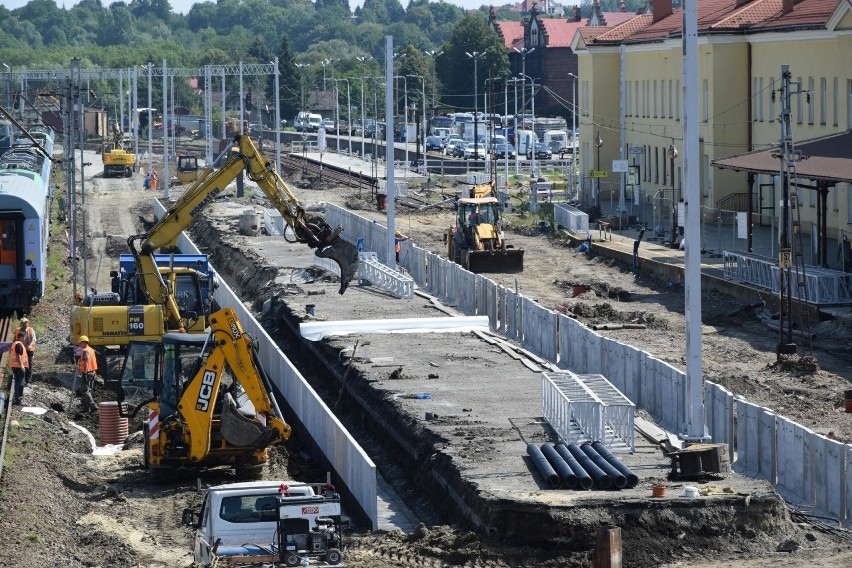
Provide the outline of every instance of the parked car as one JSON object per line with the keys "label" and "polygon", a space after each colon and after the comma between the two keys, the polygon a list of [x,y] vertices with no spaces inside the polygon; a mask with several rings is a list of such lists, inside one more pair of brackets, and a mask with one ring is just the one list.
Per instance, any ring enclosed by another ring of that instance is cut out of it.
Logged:
{"label": "parked car", "polygon": [[455,155],[455,150],[457,145],[464,142],[462,139],[456,138],[450,138],[445,141],[444,146],[444,154],[450,156]]}
{"label": "parked car", "polygon": [[425,141],[425,147],[426,151],[443,151],[443,146],[442,139],[438,136],[428,136]]}
{"label": "parked car", "polygon": [[486,152],[486,147],[484,143],[474,143],[470,142],[464,149],[463,154],[464,159],[484,159]]}
{"label": "parked car", "polygon": [[322,122],[322,128],[323,128],[328,132],[334,131],[336,129],[336,125],[334,120],[330,119],[324,119]]}
{"label": "parked car", "polygon": [[468,141],[460,141],[455,145],[454,149],[453,156],[461,158],[465,157],[464,156],[464,151],[467,146],[474,142]]}
{"label": "parked car", "polygon": [[513,145],[505,142],[499,143],[495,146],[494,153],[495,158],[504,158],[508,157],[511,158],[515,157],[515,150]]}
{"label": "parked car", "polygon": [[[547,144],[543,143],[536,143],[534,147],[535,157],[537,159],[552,159],[552,153],[550,149]],[[527,158],[530,159],[532,158],[532,149],[527,152]]]}

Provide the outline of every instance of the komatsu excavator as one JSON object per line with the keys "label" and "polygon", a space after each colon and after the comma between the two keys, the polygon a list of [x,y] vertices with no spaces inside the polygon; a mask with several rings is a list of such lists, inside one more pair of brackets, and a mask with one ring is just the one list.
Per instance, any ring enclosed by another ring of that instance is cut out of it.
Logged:
{"label": "komatsu excavator", "polygon": [[[266,197],[282,216],[289,228],[284,235],[294,235],[294,240],[315,249],[315,256],[331,259],[339,265],[341,276],[339,293],[343,294],[358,268],[358,254],[355,246],[341,238],[342,226],[332,227],[321,217],[307,212],[287,185],[248,136],[236,135],[230,154],[218,168],[206,168],[199,172],[198,178],[150,231],[128,238],[128,245],[134,257],[141,298],[137,295],[135,305],[123,305],[118,295],[104,294],[88,295],[72,308],[70,341],[75,344],[81,335],[87,335],[92,346],[126,346],[130,340],[159,340],[165,332],[181,330],[201,333],[206,327],[205,314],[185,307],[205,305],[207,298],[197,298],[188,303],[180,301],[178,286],[168,272],[158,268],[154,255],[162,249],[173,249],[182,231],[212,203],[239,174],[244,172],[250,180],[256,182]],[[180,286],[184,290],[197,290],[201,287],[186,282]]]}
{"label": "komatsu excavator", "polygon": [[243,329],[233,309],[226,308],[210,314],[208,334],[167,333],[160,341],[130,342],[119,379],[106,381],[106,386],[115,392],[121,416],[134,417],[143,409],[142,426],[144,437],[144,467],[151,470],[190,466],[233,465],[239,478],[257,478],[268,457],[268,447],[287,441],[292,432],[274,398],[271,383],[258,360],[253,342]]}

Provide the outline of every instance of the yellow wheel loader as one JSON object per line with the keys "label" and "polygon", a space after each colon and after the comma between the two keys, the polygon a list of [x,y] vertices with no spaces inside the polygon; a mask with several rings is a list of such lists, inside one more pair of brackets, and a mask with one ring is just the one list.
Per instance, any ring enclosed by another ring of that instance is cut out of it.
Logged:
{"label": "yellow wheel loader", "polygon": [[502,206],[494,194],[492,184],[477,184],[472,187],[467,197],[458,198],[455,224],[448,229],[445,239],[447,243],[447,257],[473,273],[511,273],[523,271],[523,249],[518,249],[506,244],[502,224]]}

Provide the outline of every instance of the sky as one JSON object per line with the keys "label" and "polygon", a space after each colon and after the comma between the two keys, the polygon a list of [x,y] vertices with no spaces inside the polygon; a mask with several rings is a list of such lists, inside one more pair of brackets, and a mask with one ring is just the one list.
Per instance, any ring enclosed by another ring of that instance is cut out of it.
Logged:
{"label": "sky", "polygon": [[[444,0],[449,3],[460,6],[467,9],[472,9],[489,4],[488,0]],[[173,11],[186,14],[196,1],[194,0],[169,0]],[[30,0],[0,0],[0,4],[9,9],[15,9],[26,5]],[[78,2],[75,0],[57,0],[57,4],[69,8]],[[363,4],[363,0],[348,0],[352,9]],[[106,6],[113,2],[110,0],[102,0],[102,4]],[[401,4],[406,7],[408,3],[407,0],[401,0]]]}

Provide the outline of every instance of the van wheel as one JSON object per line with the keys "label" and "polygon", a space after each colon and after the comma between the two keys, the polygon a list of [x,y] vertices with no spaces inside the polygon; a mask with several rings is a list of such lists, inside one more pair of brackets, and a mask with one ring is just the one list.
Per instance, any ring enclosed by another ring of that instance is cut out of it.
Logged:
{"label": "van wheel", "polygon": [[297,554],[292,552],[288,552],[284,558],[284,564],[291,567],[300,566],[301,564],[301,558]]}
{"label": "van wheel", "polygon": [[342,560],[342,554],[340,550],[335,548],[329,548],[325,555],[325,560],[328,564],[333,565],[339,564]]}

